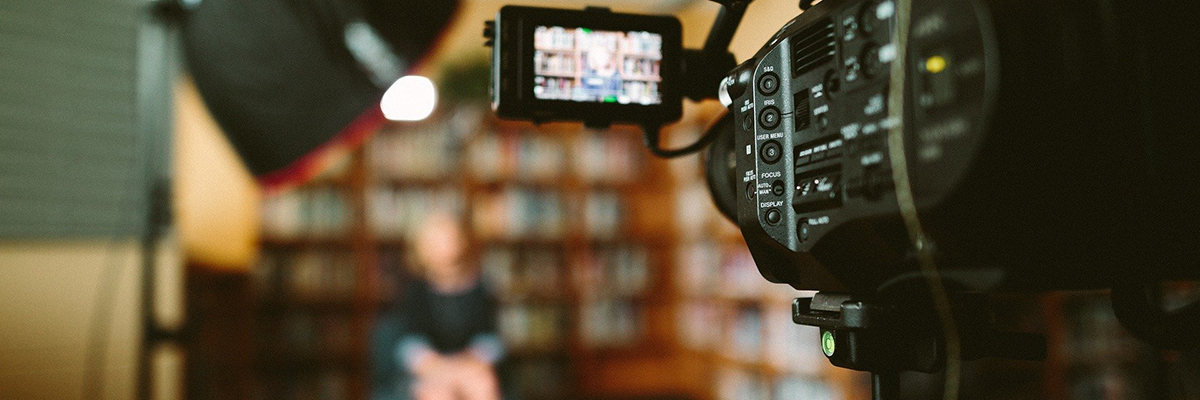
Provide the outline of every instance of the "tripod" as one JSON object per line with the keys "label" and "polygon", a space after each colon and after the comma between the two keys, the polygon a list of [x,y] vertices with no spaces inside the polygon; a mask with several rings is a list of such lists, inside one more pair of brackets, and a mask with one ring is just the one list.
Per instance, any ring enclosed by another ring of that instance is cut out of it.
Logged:
{"label": "tripod", "polygon": [[[929,303],[918,301],[868,299],[845,294],[833,294],[821,292],[810,298],[796,298],[793,303],[793,321],[798,324],[819,327],[821,334],[820,339],[823,352],[834,366],[870,372],[872,377],[873,400],[888,400],[898,398],[900,389],[899,374],[904,371],[937,372],[944,368],[946,349],[936,310]],[[958,295],[951,299],[951,311],[960,338],[962,359],[967,360],[990,357],[1018,360],[1043,360],[1046,355],[1046,342],[1043,335],[997,331],[994,327],[992,315],[981,295]]]}

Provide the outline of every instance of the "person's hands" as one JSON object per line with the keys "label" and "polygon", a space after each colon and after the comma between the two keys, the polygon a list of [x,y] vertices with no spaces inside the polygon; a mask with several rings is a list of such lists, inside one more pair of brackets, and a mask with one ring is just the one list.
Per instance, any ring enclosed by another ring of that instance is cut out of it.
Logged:
{"label": "person's hands", "polygon": [[475,400],[498,400],[500,397],[498,381],[494,367],[491,362],[477,355],[473,352],[467,351],[454,356],[453,360],[459,391],[466,399]]}
{"label": "person's hands", "polygon": [[454,355],[452,361],[465,372],[477,373],[486,372],[491,373],[493,369],[491,362],[471,351],[464,351],[464,352]]}
{"label": "person's hands", "polygon": [[416,361],[413,371],[420,382],[435,385],[449,384],[452,380],[458,363],[454,357],[450,357],[444,356],[435,352],[429,352]]}
{"label": "person's hands", "polygon": [[467,400],[496,400],[500,399],[498,380],[493,365],[487,360],[469,351],[448,356],[435,353],[424,355],[414,364],[414,373],[417,379],[417,399],[441,399],[443,394],[458,395]]}

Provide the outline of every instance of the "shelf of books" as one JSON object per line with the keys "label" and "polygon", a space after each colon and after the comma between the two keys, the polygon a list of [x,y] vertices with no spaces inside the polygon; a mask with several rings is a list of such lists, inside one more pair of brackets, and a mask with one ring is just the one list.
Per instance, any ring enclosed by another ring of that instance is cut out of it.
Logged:
{"label": "shelf of books", "polygon": [[666,285],[661,274],[670,261],[667,227],[642,222],[671,190],[660,186],[654,169],[665,167],[647,159],[635,130],[588,131],[577,125],[549,125],[538,127],[495,120],[483,109],[464,107],[444,112],[427,123],[389,126],[366,144],[365,226],[376,247],[373,295],[385,304],[393,304],[402,281],[413,278],[406,238],[427,211],[440,208],[460,213],[468,223],[473,256],[502,305],[498,317],[500,334],[509,346],[509,368],[523,399],[575,398],[603,388],[584,383],[584,371],[599,357],[657,347],[671,337],[654,333],[667,331],[656,323],[672,303],[655,289]]}
{"label": "shelf of books", "polygon": [[366,398],[368,369],[366,359],[369,328],[374,303],[363,295],[373,280],[365,272],[371,262],[361,243],[367,239],[362,221],[363,154],[361,150],[322,177],[297,189],[266,198],[262,205],[262,254],[251,271],[248,307],[253,309],[249,330],[250,340],[249,396],[256,399],[295,398],[329,400]]}

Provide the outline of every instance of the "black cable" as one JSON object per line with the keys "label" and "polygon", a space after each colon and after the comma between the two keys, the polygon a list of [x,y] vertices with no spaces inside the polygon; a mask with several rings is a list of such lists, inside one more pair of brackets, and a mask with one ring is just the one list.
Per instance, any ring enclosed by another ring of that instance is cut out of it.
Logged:
{"label": "black cable", "polygon": [[643,128],[643,135],[644,143],[648,150],[654,155],[661,158],[676,158],[698,152],[714,141],[717,136],[717,130],[709,130],[695,142],[687,146],[676,149],[664,149],[660,147],[659,142],[661,129],[661,125],[645,125]]}

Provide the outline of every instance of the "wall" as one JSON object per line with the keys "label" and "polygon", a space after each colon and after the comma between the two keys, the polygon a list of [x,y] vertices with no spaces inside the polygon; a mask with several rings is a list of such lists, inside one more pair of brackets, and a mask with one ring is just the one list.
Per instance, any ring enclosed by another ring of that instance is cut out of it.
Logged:
{"label": "wall", "polygon": [[223,271],[246,272],[257,256],[258,249],[260,189],[210,114],[191,80],[184,78],[175,84],[175,130],[173,204],[175,218],[184,252],[189,263]]}
{"label": "wall", "polygon": [[0,399],[134,399],[138,344],[140,340],[140,259],[139,244],[129,241],[112,242],[95,240],[76,242],[44,243],[0,243],[0,324]]}

